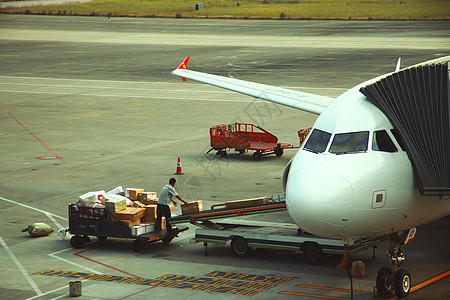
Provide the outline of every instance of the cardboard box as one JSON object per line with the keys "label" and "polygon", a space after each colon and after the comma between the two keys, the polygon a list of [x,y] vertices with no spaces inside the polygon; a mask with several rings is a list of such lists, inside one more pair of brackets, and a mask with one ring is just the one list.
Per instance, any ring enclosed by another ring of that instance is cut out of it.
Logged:
{"label": "cardboard box", "polygon": [[107,210],[114,213],[115,212],[117,212],[126,209],[126,200],[124,199],[110,199],[105,202],[105,206]]}
{"label": "cardboard box", "polygon": [[138,200],[138,194],[144,192],[144,189],[136,188],[126,188],[125,191],[125,197],[130,198],[128,199],[135,201],[133,200]]}
{"label": "cardboard box", "polygon": [[365,264],[361,261],[353,261],[352,264],[352,272],[353,276],[357,278],[361,278],[365,276]]}
{"label": "cardboard box", "polygon": [[134,236],[138,236],[146,233],[145,230],[145,226],[140,225],[136,225],[131,227],[131,234]]}
{"label": "cardboard box", "polygon": [[267,197],[263,197],[265,198],[258,198],[241,200],[231,201],[225,203],[227,209],[232,209],[239,208],[250,207],[268,204],[269,202],[269,198]]}
{"label": "cardboard box", "polygon": [[141,202],[137,200],[133,202],[132,207],[145,208],[145,205]]}
{"label": "cardboard box", "polygon": [[143,217],[145,212],[145,208],[130,207],[126,207],[126,209],[113,213],[113,215],[120,219],[122,221],[134,221],[139,220]]}
{"label": "cardboard box", "polygon": [[141,222],[144,223],[154,224],[156,221],[156,217],[147,216],[143,215],[145,216],[141,218]]}
{"label": "cardboard box", "polygon": [[189,214],[201,211],[203,211],[203,205],[201,200],[199,200],[197,201],[190,202],[187,204],[181,204],[181,208],[182,214]]}
{"label": "cardboard box", "polygon": [[129,227],[131,228],[132,227],[140,224],[142,222],[140,221],[142,220],[138,219],[134,221],[124,220],[120,220],[123,222]]}
{"label": "cardboard box", "polygon": [[162,217],[161,228],[163,230],[167,229],[166,226],[166,218],[164,217]]}
{"label": "cardboard box", "polygon": [[156,200],[157,198],[157,193],[155,192],[142,192],[138,194],[138,200],[142,202],[142,201],[147,200]]}
{"label": "cardboard box", "polygon": [[144,215],[149,217],[153,217],[156,218],[157,214],[157,205],[145,205],[145,211]]}
{"label": "cardboard box", "polygon": [[142,200],[141,202],[145,205],[157,205],[158,198],[155,199],[157,200]]}
{"label": "cardboard box", "polygon": [[123,196],[114,194],[104,194],[101,199],[101,203],[105,205],[106,201],[113,200],[121,200],[130,201],[129,199]]}
{"label": "cardboard box", "polygon": [[131,227],[131,232],[133,236],[137,236],[149,233],[156,231],[155,230],[154,224],[146,223],[142,223],[138,225],[136,225]]}
{"label": "cardboard box", "polygon": [[155,231],[155,227],[154,224],[147,223],[143,223],[140,225],[145,226],[145,233],[150,233]]}

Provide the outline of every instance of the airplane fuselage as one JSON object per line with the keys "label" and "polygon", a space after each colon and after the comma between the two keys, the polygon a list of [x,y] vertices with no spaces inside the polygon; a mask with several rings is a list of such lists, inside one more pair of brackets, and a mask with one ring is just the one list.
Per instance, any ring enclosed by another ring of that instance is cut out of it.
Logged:
{"label": "airplane fuselage", "polygon": [[408,229],[445,216],[450,213],[450,202],[449,197],[421,196],[411,162],[402,146],[402,142],[386,116],[359,91],[360,84],[341,95],[324,110],[315,123],[308,138],[294,157],[290,166],[286,187],[286,194],[288,211],[293,220],[304,230],[317,235],[328,237],[353,238],[369,236],[377,236],[387,233]]}

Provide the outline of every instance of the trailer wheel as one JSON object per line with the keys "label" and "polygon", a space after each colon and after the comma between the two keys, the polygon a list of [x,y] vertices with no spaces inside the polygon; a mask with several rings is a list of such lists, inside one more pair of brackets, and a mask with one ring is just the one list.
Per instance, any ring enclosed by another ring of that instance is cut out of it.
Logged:
{"label": "trailer wheel", "polygon": [[274,154],[278,157],[281,157],[283,155],[284,151],[282,148],[276,148],[274,152],[276,153]]}
{"label": "trailer wheel", "polygon": [[136,252],[140,252],[144,247],[146,243],[146,241],[142,239],[137,239],[132,242],[133,251]]}
{"label": "trailer wheel", "polygon": [[256,162],[257,161],[261,160],[262,156],[262,153],[259,151],[257,151],[253,153],[253,158]]}
{"label": "trailer wheel", "polygon": [[81,236],[77,235],[76,235],[72,237],[70,241],[71,246],[75,249],[80,249],[84,247],[85,242],[85,238]]}
{"label": "trailer wheel", "polygon": [[308,244],[304,245],[303,250],[304,255],[309,263],[313,265],[317,265],[321,263],[324,257],[324,255],[321,246],[316,243],[306,243]]}
{"label": "trailer wheel", "polygon": [[253,248],[249,247],[247,242],[244,238],[240,237],[233,237],[231,243],[231,249],[233,253],[236,257],[241,257],[239,258],[246,257],[251,253],[252,249]]}
{"label": "trailer wheel", "polygon": [[171,242],[173,240],[174,236],[167,236],[161,239],[162,243],[167,244]]}

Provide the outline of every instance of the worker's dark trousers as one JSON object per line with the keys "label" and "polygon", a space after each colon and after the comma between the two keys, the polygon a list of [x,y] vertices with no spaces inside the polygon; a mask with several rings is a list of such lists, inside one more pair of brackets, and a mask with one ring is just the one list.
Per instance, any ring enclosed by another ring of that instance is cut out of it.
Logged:
{"label": "worker's dark trousers", "polygon": [[168,205],[158,204],[157,205],[157,217],[155,227],[155,231],[160,231],[161,229],[161,224],[162,216],[166,217],[165,218],[166,229],[169,231],[171,230],[169,223],[169,218],[170,220],[171,214],[170,208]]}

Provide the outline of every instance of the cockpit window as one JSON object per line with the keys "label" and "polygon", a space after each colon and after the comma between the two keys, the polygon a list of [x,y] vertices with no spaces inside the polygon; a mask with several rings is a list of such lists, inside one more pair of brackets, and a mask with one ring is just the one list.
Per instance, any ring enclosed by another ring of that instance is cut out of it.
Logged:
{"label": "cockpit window", "polygon": [[372,150],[376,151],[391,152],[397,152],[398,150],[386,131],[385,130],[381,130],[379,131],[375,131],[373,134]]}
{"label": "cockpit window", "polygon": [[359,152],[363,152],[367,151],[368,143],[368,138],[369,134],[368,130],[363,132],[358,132],[335,134],[332,144],[329,151],[336,154],[342,154]]}
{"label": "cockpit window", "polygon": [[404,144],[403,140],[396,129],[391,129],[391,131],[394,136],[394,137],[397,141],[403,151],[406,151],[406,148]]}
{"label": "cockpit window", "polygon": [[322,131],[318,129],[314,129],[307,141],[304,147],[304,149],[311,151],[315,153],[320,153],[324,152],[327,146],[330,139],[331,135],[330,133]]}

